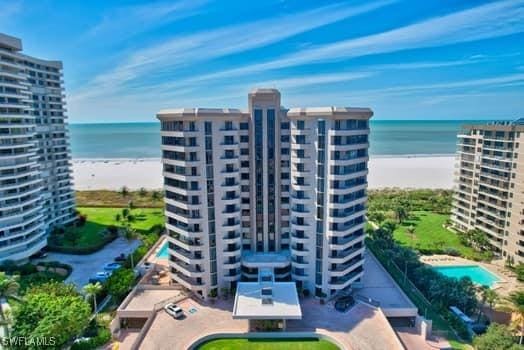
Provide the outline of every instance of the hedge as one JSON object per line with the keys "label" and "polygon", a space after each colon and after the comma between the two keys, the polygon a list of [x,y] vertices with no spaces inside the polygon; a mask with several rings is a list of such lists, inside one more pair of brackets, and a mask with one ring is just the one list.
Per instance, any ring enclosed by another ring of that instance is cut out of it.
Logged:
{"label": "hedge", "polygon": [[108,235],[98,242],[97,244],[89,246],[63,246],[55,244],[52,240],[48,240],[47,250],[60,253],[72,254],[85,255],[93,253],[101,249],[106,245],[112,242],[118,237],[118,233],[113,233],[108,230]]}

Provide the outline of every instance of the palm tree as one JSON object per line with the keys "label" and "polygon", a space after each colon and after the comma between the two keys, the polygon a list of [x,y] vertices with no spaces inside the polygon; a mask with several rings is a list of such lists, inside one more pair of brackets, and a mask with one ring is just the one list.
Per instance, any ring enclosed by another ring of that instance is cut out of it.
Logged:
{"label": "palm tree", "polygon": [[415,236],[415,227],[412,225],[410,225],[406,230],[409,235],[410,235],[412,240],[414,240]]}
{"label": "palm tree", "polygon": [[518,291],[510,294],[508,298],[504,300],[502,304],[499,308],[504,311],[511,312],[512,316],[512,321],[513,327],[517,329],[519,334],[519,344],[522,344],[524,336],[524,291]]}
{"label": "palm tree", "polygon": [[[124,232],[125,238],[129,241],[131,241],[137,238],[138,238],[138,233],[135,229],[131,227],[129,223],[128,223],[125,228]],[[131,268],[134,268],[134,252],[131,252],[130,254],[131,264]]]}
{"label": "palm tree", "polygon": [[155,201],[159,200],[161,196],[159,192],[160,191],[152,191],[151,196],[152,200]]}
{"label": "palm tree", "polygon": [[9,331],[8,320],[7,316],[3,308],[2,309],[2,304],[3,300],[7,300],[11,298],[19,300],[18,291],[20,287],[18,283],[15,278],[16,277],[9,276],[4,272],[0,272],[0,315],[1,319],[0,321],[4,327],[4,334],[8,335]]}
{"label": "palm tree", "polygon": [[403,205],[399,205],[395,207],[394,212],[395,210],[395,215],[399,223],[402,224],[402,223],[408,216],[408,212],[404,206]]}
{"label": "palm tree", "polygon": [[83,288],[85,293],[87,297],[91,297],[93,298],[94,310],[95,315],[97,311],[97,305],[96,296],[101,292],[103,288],[101,284],[98,282],[94,283],[90,283],[84,286]]}
{"label": "palm tree", "polygon": [[122,197],[126,197],[129,193],[129,190],[126,186],[122,186],[120,190],[121,191],[119,191],[122,196]]}

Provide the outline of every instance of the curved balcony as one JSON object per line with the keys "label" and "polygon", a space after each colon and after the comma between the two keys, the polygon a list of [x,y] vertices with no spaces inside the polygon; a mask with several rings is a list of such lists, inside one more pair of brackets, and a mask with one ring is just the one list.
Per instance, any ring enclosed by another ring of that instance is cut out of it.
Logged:
{"label": "curved balcony", "polygon": [[362,135],[366,135],[370,133],[370,129],[368,128],[365,128],[361,129],[329,129],[328,132],[329,136],[351,136]]}
{"label": "curved balcony", "polygon": [[337,242],[335,243],[332,242],[328,245],[330,249],[338,250],[345,249],[357,243],[364,241],[365,237],[365,234],[358,234],[356,235],[351,235],[348,237],[337,238]]}
{"label": "curved balcony", "polygon": [[359,210],[351,213],[349,213],[345,216],[337,216],[329,215],[329,221],[335,223],[341,223],[358,218],[359,217],[365,215],[366,211],[365,207],[364,209]]}
{"label": "curved balcony", "polygon": [[240,231],[241,227],[241,221],[239,220],[237,221],[236,221],[232,224],[224,223],[222,226],[225,230],[230,231],[234,231],[232,230],[239,231]]}
{"label": "curved balcony", "polygon": [[197,255],[192,252],[185,251],[184,249],[174,248],[176,249],[169,249],[169,253],[178,259],[188,264],[195,263],[199,263],[203,260],[202,256],[198,257]]}
{"label": "curved balcony", "polygon": [[337,256],[329,256],[328,259],[330,264],[343,264],[356,257],[361,254],[363,254],[365,249],[364,246],[360,246],[362,247],[356,247],[341,251],[336,251],[338,252]]}
{"label": "curved balcony", "polygon": [[178,174],[166,171],[163,171],[163,177],[168,178],[175,179],[173,180],[188,181],[193,181],[197,180],[201,177],[200,174],[194,175]]}
{"label": "curved balcony", "polygon": [[336,145],[330,142],[329,148],[332,150],[343,151],[347,151],[356,150],[364,148],[369,148],[369,143],[367,142],[365,143],[346,144]]}
{"label": "curved balcony", "polygon": [[224,257],[239,256],[241,253],[241,245],[239,244],[236,246],[231,248],[227,247],[223,250],[222,254]]}
{"label": "curved balcony", "polygon": [[331,195],[344,195],[360,191],[361,190],[365,190],[368,186],[367,182],[362,184],[351,186],[336,188],[329,188],[327,192]]}
{"label": "curved balcony", "polygon": [[204,286],[203,282],[198,282],[195,278],[189,277],[177,272],[178,273],[172,273],[171,275],[174,280],[181,285],[190,290],[196,291],[201,290],[202,290]]}
{"label": "curved balcony", "polygon": [[183,238],[185,236],[175,237],[170,236],[171,238],[170,242],[171,242],[177,246],[184,249],[190,252],[201,251],[205,248],[204,247],[202,243],[198,243],[192,240],[188,240]]}
{"label": "curved balcony", "polygon": [[334,161],[332,162],[336,162],[337,165],[343,166],[352,165],[364,162],[368,162],[369,160],[369,156],[362,156],[362,157],[347,159],[332,160]]}
{"label": "curved balcony", "polygon": [[240,206],[235,206],[235,208],[231,209],[226,209],[222,211],[222,215],[224,218],[237,217],[241,211]]}
{"label": "curved balcony", "polygon": [[223,261],[222,265],[224,269],[236,269],[241,267],[241,260],[239,257],[238,259],[234,259],[234,261],[230,261],[227,259]]}
{"label": "curved balcony", "polygon": [[306,183],[300,184],[293,182],[291,182],[291,188],[294,190],[311,190],[311,185],[310,183]]}
{"label": "curved balcony", "polygon": [[204,273],[203,269],[198,268],[199,265],[196,265],[188,264],[180,260],[170,258],[169,261],[169,265],[187,277],[194,278],[199,277],[203,277]]}
{"label": "curved balcony", "polygon": [[335,277],[337,278],[331,280],[328,284],[329,288],[332,289],[338,290],[346,288],[358,279],[363,276],[363,270],[359,270],[361,271],[355,271],[348,274],[343,277]]}
{"label": "curved balcony", "polygon": [[291,246],[290,250],[292,255],[302,256],[306,256],[309,255],[310,252],[309,251],[307,248],[302,248],[298,249],[296,245],[291,245]]}
{"label": "curved balcony", "polygon": [[309,196],[305,195],[306,196],[299,197],[293,194],[290,194],[291,202],[292,203],[304,204],[308,204],[309,203],[311,199]]}
{"label": "curved balcony", "polygon": [[222,240],[224,244],[240,244],[241,240],[241,234],[238,232],[232,235],[228,234],[226,234],[224,235]]}
{"label": "curved balcony", "polygon": [[239,268],[238,271],[235,275],[224,275],[223,278],[226,281],[230,282],[234,281],[238,281],[239,280],[241,276],[241,272]]}
{"label": "curved balcony", "polygon": [[329,234],[332,236],[338,236],[336,237],[342,236],[346,236],[360,229],[363,229],[365,225],[365,222],[363,222],[347,228],[342,230],[336,230],[328,229]]}
{"label": "curved balcony", "polygon": [[199,216],[189,216],[189,214],[184,215],[184,214],[179,213],[175,213],[169,210],[165,210],[165,215],[178,221],[188,224],[188,225],[193,224],[197,224],[201,223],[203,217]]}
{"label": "curved balcony", "polygon": [[310,278],[309,277],[307,273],[303,273],[297,274],[292,271],[291,270],[291,275],[293,280],[306,281]]}
{"label": "curved balcony", "polygon": [[291,266],[297,268],[307,268],[309,264],[308,262],[304,260],[300,261],[295,257],[292,257],[291,260]]}
{"label": "curved balcony", "polygon": [[307,235],[303,234],[299,235],[295,232],[292,232],[291,235],[291,242],[307,244],[310,238]]}

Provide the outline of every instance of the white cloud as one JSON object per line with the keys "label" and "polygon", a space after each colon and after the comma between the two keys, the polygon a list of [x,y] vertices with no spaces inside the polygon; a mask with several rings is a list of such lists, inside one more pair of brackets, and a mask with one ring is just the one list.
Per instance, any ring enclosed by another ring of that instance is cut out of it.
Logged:
{"label": "white cloud", "polygon": [[524,13],[523,0],[490,3],[466,10],[430,19],[403,27],[380,33],[341,41],[309,49],[303,50],[276,60],[246,66],[203,76],[202,79],[214,79],[251,74],[257,72],[319,62],[333,61],[374,54],[380,54],[412,49],[434,47],[497,37],[524,32]]}
{"label": "white cloud", "polygon": [[86,32],[86,37],[103,36],[111,38],[121,39],[146,30],[153,26],[156,26],[194,15],[207,3],[207,0],[181,0],[176,2],[170,1],[165,1],[147,2],[147,4],[118,7],[103,15],[102,19]]}
{"label": "white cloud", "polygon": [[99,75],[82,90],[74,93],[73,100],[87,98],[92,96],[113,93],[134,79],[143,78],[139,81],[148,81],[149,75],[164,69],[172,70],[182,67],[186,67],[197,62],[241,52],[269,45],[301,33],[339,21],[343,19],[374,10],[394,2],[390,0],[384,0],[358,6],[349,6],[342,4],[331,5],[295,14],[225,27],[185,36],[176,37],[161,44],[143,49],[134,54],[113,70]]}

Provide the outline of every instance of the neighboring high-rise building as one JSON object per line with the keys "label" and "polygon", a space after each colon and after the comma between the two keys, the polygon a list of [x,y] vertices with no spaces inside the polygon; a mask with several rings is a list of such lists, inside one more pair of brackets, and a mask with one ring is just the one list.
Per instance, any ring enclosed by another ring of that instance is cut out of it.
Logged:
{"label": "neighboring high-rise building", "polygon": [[69,223],[75,218],[75,203],[72,185],[68,129],[66,123],[64,94],[61,62],[37,59],[21,53],[22,45],[19,39],[0,33],[0,262],[4,260],[21,260],[36,252],[46,245],[47,234],[55,227]]}
{"label": "neighboring high-rise building", "polygon": [[307,289],[318,296],[329,295],[358,284],[363,274],[364,240],[367,176],[369,120],[373,112],[366,108],[303,108],[283,109],[279,91],[274,89],[256,89],[248,95],[248,110],[193,108],[160,111],[157,116],[161,122],[162,150],[165,199],[166,228],[169,234],[169,259],[173,279],[203,297],[222,288],[235,288],[238,281],[256,281],[260,270],[272,270],[276,281],[295,280],[299,289]]}
{"label": "neighboring high-rise building", "polygon": [[524,119],[520,119],[514,122],[497,122],[485,124],[464,125],[464,130],[458,137],[456,184],[453,204],[452,219],[455,227],[461,231],[468,231],[474,229],[480,230],[486,234],[494,252],[504,258],[516,262],[524,262]]}

